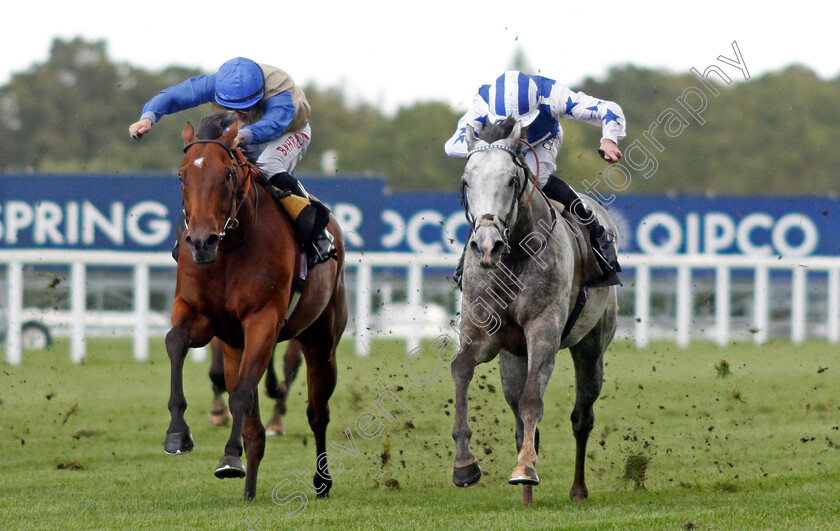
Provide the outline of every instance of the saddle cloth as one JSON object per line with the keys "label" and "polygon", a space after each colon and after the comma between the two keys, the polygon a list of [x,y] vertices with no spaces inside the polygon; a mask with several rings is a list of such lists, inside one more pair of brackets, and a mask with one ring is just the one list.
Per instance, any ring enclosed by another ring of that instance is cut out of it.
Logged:
{"label": "saddle cloth", "polygon": [[594,280],[601,278],[603,274],[593,250],[591,243],[587,226],[579,221],[575,216],[556,201],[552,201],[561,218],[569,225],[576,240],[581,258],[582,285],[587,286]]}

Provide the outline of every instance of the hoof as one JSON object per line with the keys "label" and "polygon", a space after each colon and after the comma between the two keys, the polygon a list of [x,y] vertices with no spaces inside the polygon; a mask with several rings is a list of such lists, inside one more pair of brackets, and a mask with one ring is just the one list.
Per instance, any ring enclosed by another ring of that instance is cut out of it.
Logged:
{"label": "hoof", "polygon": [[194,441],[189,429],[185,430],[187,431],[175,433],[167,433],[165,440],[165,452],[169,455],[178,455],[188,453],[194,448]]}
{"label": "hoof", "polygon": [[480,480],[482,473],[477,461],[475,461],[469,465],[462,467],[454,467],[453,476],[453,482],[457,487],[462,488],[470,487],[475,484]]}
{"label": "hoof", "polygon": [[283,423],[271,421],[265,428],[266,432],[266,436],[285,436],[285,430],[282,424]]}
{"label": "hoof", "polygon": [[211,411],[208,418],[211,425],[219,427],[226,426],[232,417],[225,411],[221,413],[215,413]]}
{"label": "hoof", "polygon": [[535,469],[529,466],[519,466],[515,468],[508,481],[512,485],[539,485],[540,481]]}
{"label": "hoof", "polygon": [[571,499],[576,502],[583,502],[587,500],[589,494],[588,489],[584,486],[580,487],[573,485],[570,490],[569,494]]}
{"label": "hoof", "polygon": [[242,462],[238,457],[226,455],[220,461],[215,472],[215,476],[220,479],[235,478],[244,478],[246,475],[246,470]]}
{"label": "hoof", "polygon": [[215,426],[223,426],[227,424],[231,418],[231,416],[227,405],[224,400],[220,397],[213,400],[210,407],[209,416],[209,422]]}
{"label": "hoof", "polygon": [[324,479],[321,475],[316,473],[313,479],[313,486],[315,487],[317,494],[316,493],[317,498],[324,498],[328,497],[330,491],[332,486],[332,481],[331,476],[327,475],[327,479]]}

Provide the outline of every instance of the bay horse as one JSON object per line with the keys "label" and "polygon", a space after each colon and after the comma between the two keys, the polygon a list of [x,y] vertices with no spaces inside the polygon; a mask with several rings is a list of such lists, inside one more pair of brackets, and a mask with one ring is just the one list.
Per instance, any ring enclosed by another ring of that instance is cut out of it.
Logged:
{"label": "bay horse", "polygon": [[[255,498],[257,473],[265,448],[265,431],[259,416],[257,385],[265,371],[275,343],[294,338],[300,342],[306,362],[308,394],[307,416],[315,438],[316,460],[314,486],[319,496],[326,496],[332,484],[324,455],[329,414],[328,402],[336,385],[336,347],[347,323],[347,304],[344,277],[344,239],[336,220],[331,217],[328,229],[335,238],[336,259],[317,266],[308,273],[306,285],[294,311],[288,315],[294,280],[305,263],[288,217],[274,197],[266,180],[235,146],[238,127],[230,112],[204,117],[197,135],[188,121],[182,132],[185,154],[179,171],[186,221],[180,248],[191,251],[179,253],[171,329],[164,340],[171,363],[170,422],[165,441],[165,452],[174,455],[190,452],[195,444],[183,414],[187,406],[183,391],[182,372],[187,349],[206,345],[215,335],[223,344],[225,381],[232,418],[231,433],[214,474],[220,478],[246,478],[244,492],[246,501]],[[248,469],[242,464],[243,440]]]}
{"label": "bay horse", "polygon": [[[457,448],[454,462],[453,483],[463,488],[477,483],[482,475],[477,459],[470,449],[471,432],[468,409],[468,389],[476,365],[498,357],[504,395],[515,417],[518,461],[507,482],[523,485],[523,505],[532,504],[532,486],[540,483],[535,469],[539,444],[538,424],[543,416],[543,399],[559,350],[569,348],[575,369],[576,397],[571,419],[576,445],[575,472],[569,497],[578,502],[589,497],[584,475],[587,442],[594,423],[593,405],[600,393],[603,374],[603,356],[615,333],[618,304],[615,286],[587,289],[584,282],[586,248],[575,235],[581,230],[555,213],[563,207],[538,191],[523,159],[520,124],[512,119],[487,126],[477,140],[473,128],[467,127],[466,139],[470,154],[460,183],[466,215],[473,228],[466,252],[460,322],[460,350],[450,366],[455,386],[455,420],[452,434]],[[604,208],[590,200],[586,201],[607,228],[618,234],[616,227]],[[582,299],[586,304],[576,309]]]}
{"label": "bay horse", "polygon": [[[285,435],[283,420],[287,410],[286,403],[291,385],[295,379],[302,361],[302,351],[300,343],[293,339],[288,341],[286,351],[283,357],[283,381],[279,380],[275,367],[276,347],[266,370],[265,383],[265,390],[268,397],[274,401],[274,408],[272,416],[265,426],[267,436]],[[215,337],[211,342],[211,363],[209,374],[214,395],[208,415],[210,423],[216,426],[226,425],[230,419],[230,413],[223,395],[226,391],[224,375],[224,357],[221,341]]]}

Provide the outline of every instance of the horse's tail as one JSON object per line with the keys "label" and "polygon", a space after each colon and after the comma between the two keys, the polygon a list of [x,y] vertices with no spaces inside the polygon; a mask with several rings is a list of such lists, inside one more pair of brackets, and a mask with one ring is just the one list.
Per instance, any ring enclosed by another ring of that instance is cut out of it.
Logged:
{"label": "horse's tail", "polygon": [[275,358],[275,354],[273,351],[268,366],[266,374],[266,392],[269,398],[276,400],[283,398],[281,391],[279,388],[279,382],[274,365]]}

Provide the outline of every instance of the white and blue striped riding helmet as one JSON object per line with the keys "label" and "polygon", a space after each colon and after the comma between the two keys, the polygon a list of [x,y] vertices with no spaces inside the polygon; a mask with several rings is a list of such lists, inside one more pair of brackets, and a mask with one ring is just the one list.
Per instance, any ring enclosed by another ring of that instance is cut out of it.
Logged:
{"label": "white and blue striped riding helmet", "polygon": [[536,83],[531,77],[518,71],[508,71],[496,79],[489,87],[488,103],[489,109],[488,118],[493,122],[501,121],[508,117],[516,118],[523,127],[531,124],[537,117],[539,113],[539,91]]}

